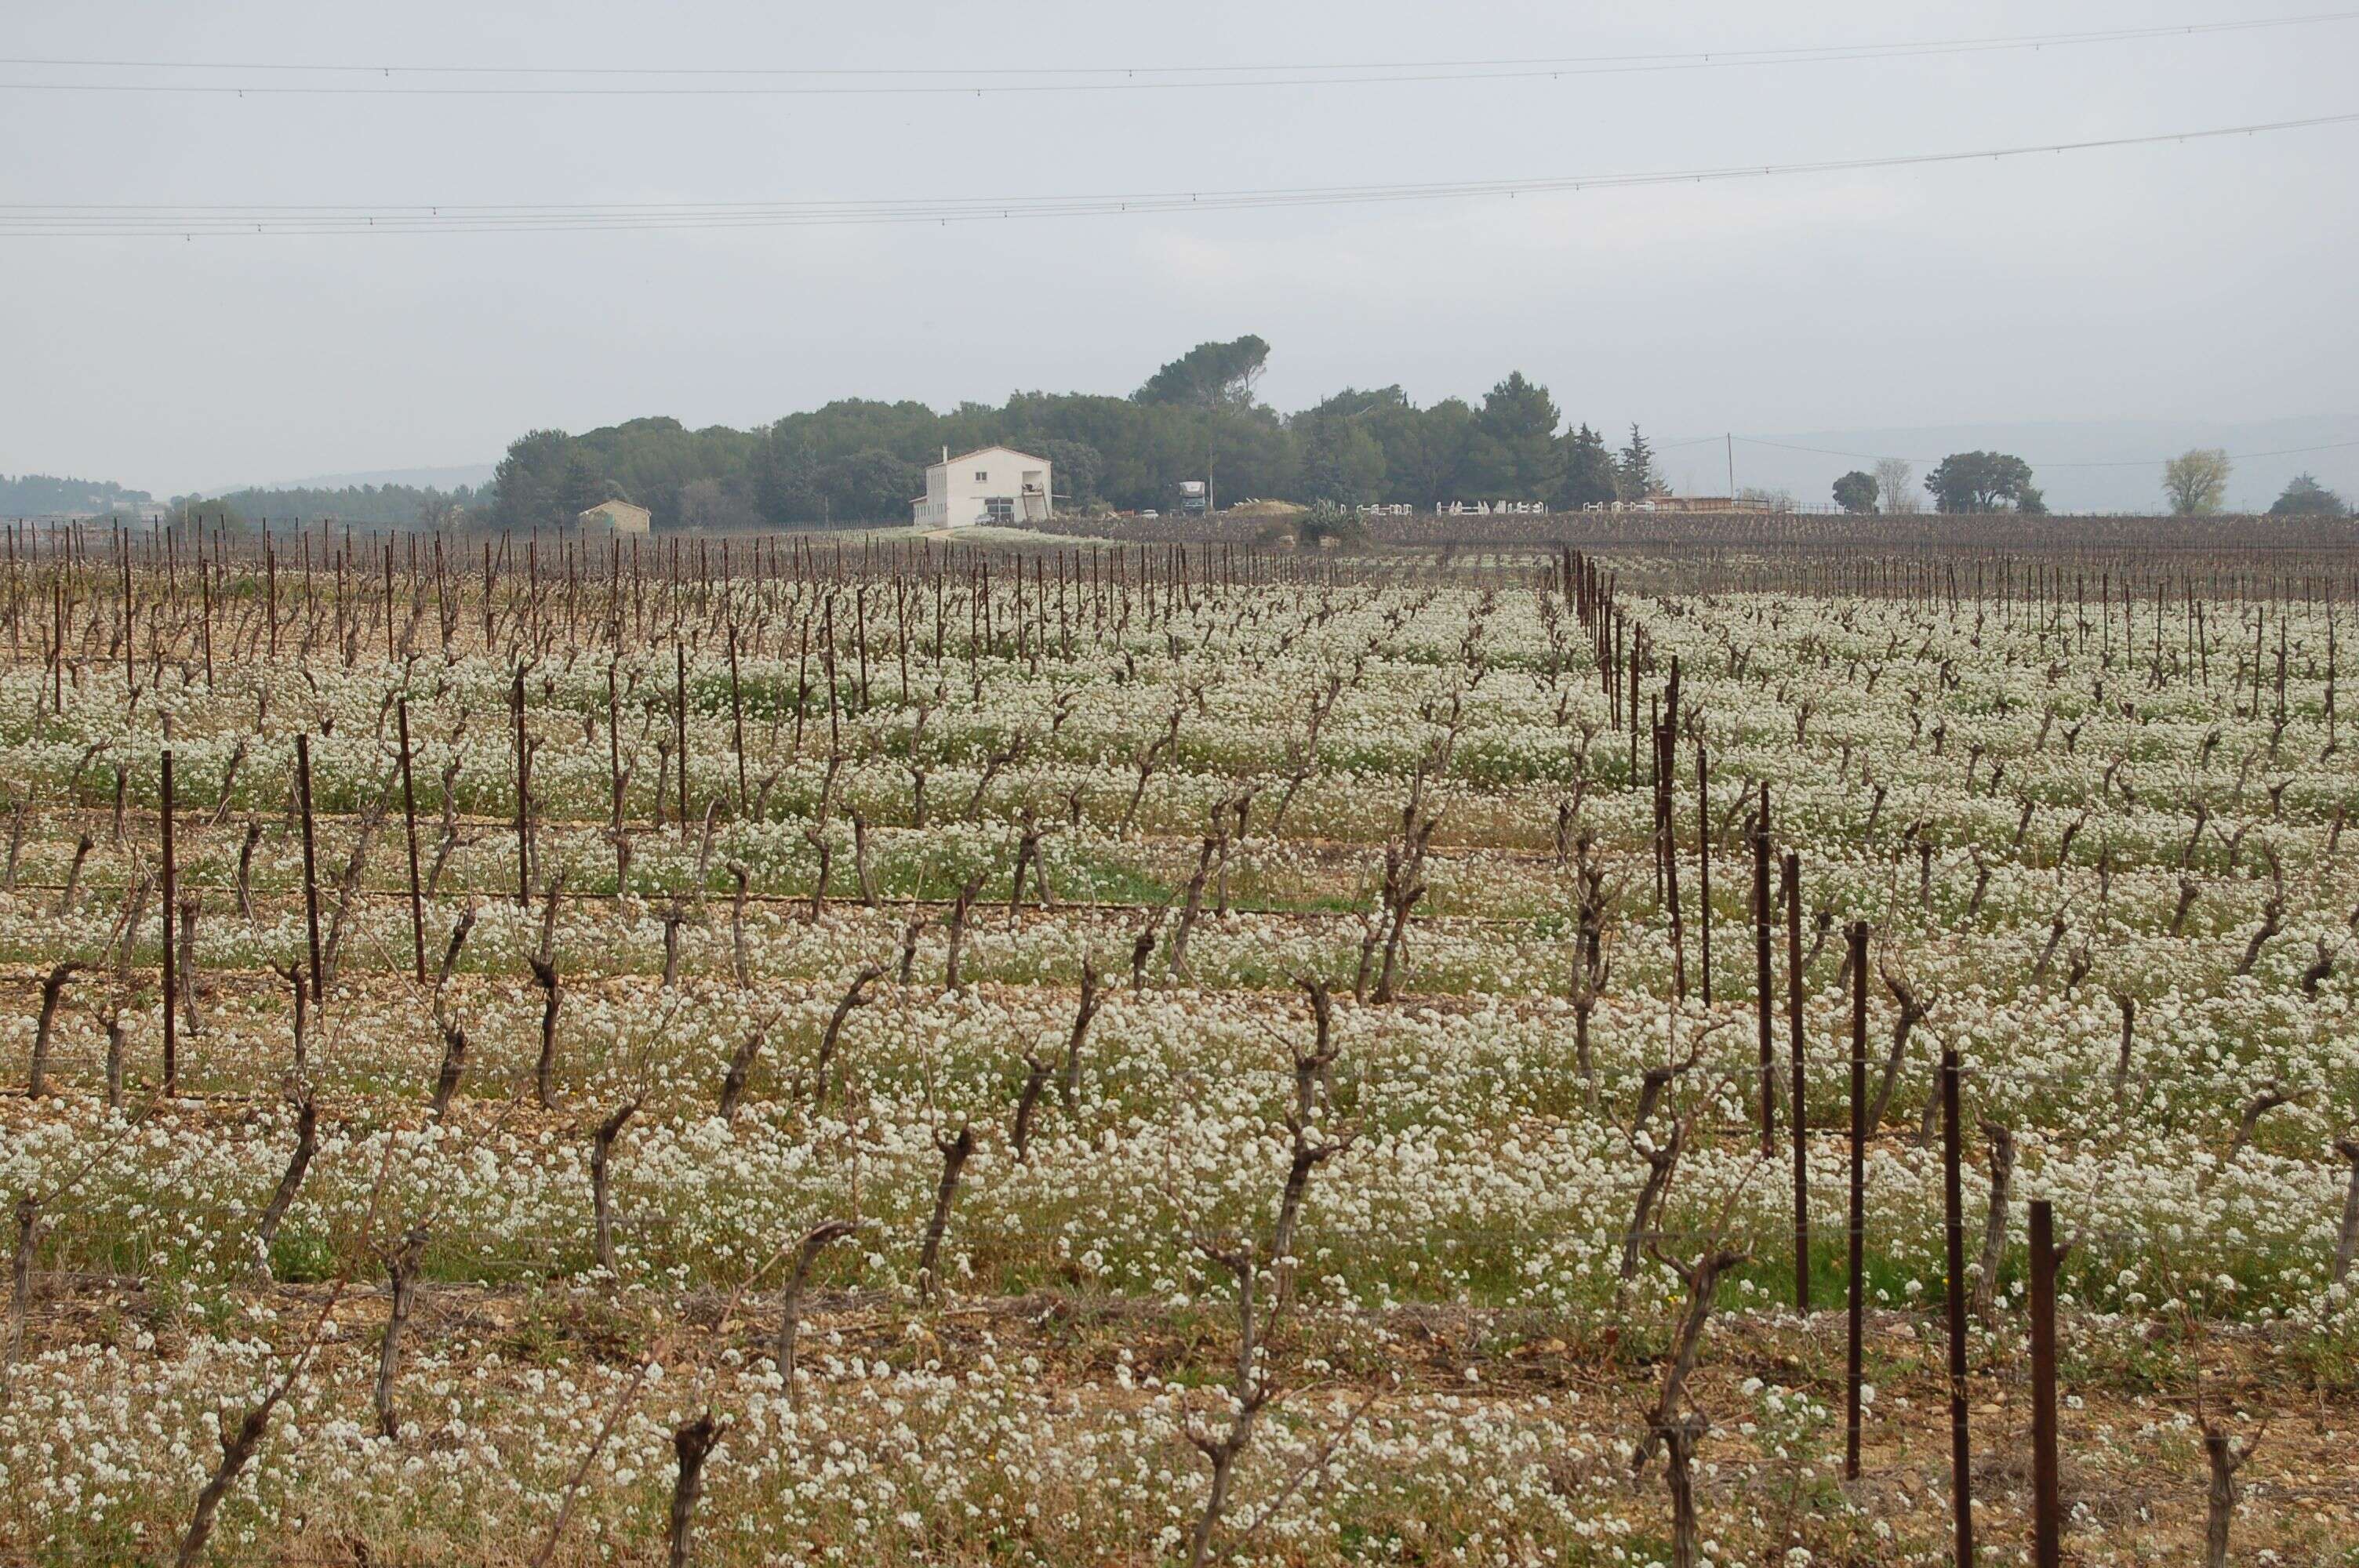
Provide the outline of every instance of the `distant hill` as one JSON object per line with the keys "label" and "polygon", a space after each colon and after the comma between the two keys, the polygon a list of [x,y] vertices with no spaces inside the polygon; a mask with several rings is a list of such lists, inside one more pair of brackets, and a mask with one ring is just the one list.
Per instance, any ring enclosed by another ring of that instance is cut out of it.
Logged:
{"label": "distant hill", "polygon": [[447,525],[476,500],[476,491],[464,483],[450,489],[387,482],[294,487],[250,488],[219,492],[203,497],[206,502],[223,503],[251,523],[309,521],[333,517],[348,524],[372,527],[409,528]]}
{"label": "distant hill", "polygon": [[154,498],[147,492],[129,489],[113,481],[92,481],[28,473],[14,476],[0,473],[0,516],[23,517],[59,514],[96,514],[136,513],[154,505]]}
{"label": "distant hill", "polygon": [[494,475],[493,464],[475,464],[318,475],[297,481],[216,487],[191,492],[190,497],[223,503],[248,520],[255,523],[333,518],[362,526],[402,528],[446,524],[476,500],[477,492]]}
{"label": "distant hill", "polygon": [[317,475],[292,480],[218,487],[202,493],[214,494],[232,490],[255,491],[336,490],[364,486],[394,486],[450,491],[462,487],[479,488],[490,481],[495,470],[495,464],[487,463]]}

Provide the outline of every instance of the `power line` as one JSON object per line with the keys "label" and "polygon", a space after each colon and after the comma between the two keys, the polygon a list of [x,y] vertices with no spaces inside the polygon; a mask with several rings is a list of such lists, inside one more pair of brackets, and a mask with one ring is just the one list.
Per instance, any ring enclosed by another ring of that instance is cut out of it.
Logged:
{"label": "power line", "polygon": [[1038,198],[951,198],[588,204],[0,204],[0,237],[197,236],[584,232],[850,226],[1357,205],[1536,195],[1938,165],[2224,138],[2357,123],[2359,111],[2223,127],[1956,151],[1644,172],[1400,184],[1293,187]]}
{"label": "power line", "polygon": [[[0,57],[0,66],[42,70],[148,70],[366,76],[388,85],[348,83],[95,82],[26,81],[0,82],[0,91],[282,96],[757,96],[1056,93],[1525,80],[1856,61],[2049,49],[2270,30],[2359,19],[2359,10],[2271,17],[1988,37],[1620,54],[1322,63],[1004,67],[544,66],[326,63],[245,60],[197,61],[102,57]],[[600,82],[561,85],[405,83],[400,77],[602,79]],[[612,86],[606,81],[694,78],[681,85]],[[758,77],[805,80],[716,86],[721,80]]]}

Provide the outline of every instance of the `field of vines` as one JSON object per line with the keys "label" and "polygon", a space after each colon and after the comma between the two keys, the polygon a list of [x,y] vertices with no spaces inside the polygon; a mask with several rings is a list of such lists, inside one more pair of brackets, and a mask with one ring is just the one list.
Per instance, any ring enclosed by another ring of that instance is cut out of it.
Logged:
{"label": "field of vines", "polygon": [[1038,549],[664,537],[652,544],[293,531],[256,539],[22,527],[8,532],[0,688],[0,1563],[1618,1564],[2359,1563],[2359,790],[2337,685],[2355,563],[2148,551],[1970,565],[1920,549],[1873,570],[1791,550],[1680,563],[1517,542],[1473,557],[1042,541]]}

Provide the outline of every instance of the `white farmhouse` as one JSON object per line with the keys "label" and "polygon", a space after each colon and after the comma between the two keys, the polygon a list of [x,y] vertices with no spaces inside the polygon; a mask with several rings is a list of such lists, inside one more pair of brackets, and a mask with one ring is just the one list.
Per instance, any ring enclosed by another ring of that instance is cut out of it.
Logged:
{"label": "white farmhouse", "polygon": [[995,445],[951,457],[945,447],[943,460],[926,470],[926,494],[913,501],[913,525],[919,528],[953,528],[990,523],[1039,522],[1051,516],[1051,465],[1046,459]]}

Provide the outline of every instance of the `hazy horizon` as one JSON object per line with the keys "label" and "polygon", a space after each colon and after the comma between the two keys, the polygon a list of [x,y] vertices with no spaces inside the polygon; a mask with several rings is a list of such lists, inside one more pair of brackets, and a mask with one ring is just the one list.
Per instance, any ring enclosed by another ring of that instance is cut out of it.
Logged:
{"label": "hazy horizon", "polygon": [[[2359,418],[2329,416],[2227,426],[2156,422],[2062,421],[1782,432],[1762,440],[1736,437],[1735,482],[1739,487],[1789,491],[1799,503],[1822,504],[1834,475],[1881,456],[1902,456],[1918,464],[1919,478],[1930,464],[1917,448],[1933,446],[1943,452],[1987,447],[2028,456],[2051,505],[2060,510],[2138,511],[2159,504],[2159,464],[2146,460],[2154,450],[2267,441],[2309,444],[2327,431],[2359,426]],[[2294,474],[2307,472],[2344,494],[2359,492],[2359,445],[2340,449],[2239,458],[2230,481],[2225,511],[2262,511]],[[242,489],[287,489],[394,483],[449,490],[461,484],[479,488],[492,478],[495,457],[476,462],[388,468],[234,481],[151,491],[158,499],[177,493],[221,494]],[[1666,480],[1679,494],[1726,494],[1728,459],[1722,438],[1673,435],[1658,453]],[[1855,455],[1769,446],[1770,439],[1809,444],[1857,443]]]}
{"label": "hazy horizon", "polygon": [[[1415,401],[1474,396],[1514,368],[1549,385],[1568,419],[1679,438],[2071,424],[2209,428],[2316,421],[2359,438],[2353,321],[2338,257],[2358,233],[2346,174],[2359,127],[2338,125],[2229,139],[1726,182],[1478,199],[929,225],[326,236],[3,238],[13,284],[0,308],[12,364],[0,384],[0,467],[173,490],[488,461],[527,427],[584,429],[652,413],[739,427],[845,395],[999,403],[1015,388],[1125,392],[1191,343],[1256,331],[1275,346],[1262,397],[1286,410],[1347,385],[1400,384]],[[20,155],[0,175],[6,203],[639,202],[1075,194],[1489,179],[1895,156],[2161,133],[2345,113],[2359,24],[2343,22],[2204,36],[1731,69],[1193,91],[849,96],[293,96],[21,91],[22,82],[187,81],[167,70],[7,67],[0,118]],[[39,59],[901,69],[1488,60],[1993,37],[2054,30],[2054,8],[2032,4],[1648,7],[1212,6],[1180,16],[1019,4],[981,27],[950,7],[906,5],[803,16],[722,3],[648,27],[628,9],[426,5],[364,17],[268,1],[221,16],[145,3],[109,15],[43,0],[0,20],[0,54]],[[2073,9],[2086,29],[2228,19],[2223,7],[2104,3]],[[2349,450],[2299,464],[2335,481]]]}

